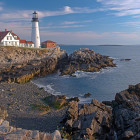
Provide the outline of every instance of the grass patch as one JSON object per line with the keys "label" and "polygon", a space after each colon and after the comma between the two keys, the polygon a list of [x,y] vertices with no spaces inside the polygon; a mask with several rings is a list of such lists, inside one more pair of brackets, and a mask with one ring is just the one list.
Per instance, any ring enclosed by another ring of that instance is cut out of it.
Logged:
{"label": "grass patch", "polygon": [[66,97],[64,96],[60,96],[56,97],[58,96],[53,96],[53,99],[52,96],[47,96],[49,97],[45,97],[43,100],[46,104],[53,108],[57,110],[62,108],[68,105],[67,100],[66,102]]}

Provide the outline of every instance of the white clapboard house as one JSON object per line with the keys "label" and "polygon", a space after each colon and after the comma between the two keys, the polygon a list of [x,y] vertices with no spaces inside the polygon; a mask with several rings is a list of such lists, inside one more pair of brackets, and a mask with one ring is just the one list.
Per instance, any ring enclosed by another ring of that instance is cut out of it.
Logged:
{"label": "white clapboard house", "polygon": [[34,48],[34,43],[32,41],[20,40],[20,39],[16,34],[11,31],[10,31],[4,30],[6,31],[0,31],[0,46],[9,46],[24,47],[29,47]]}

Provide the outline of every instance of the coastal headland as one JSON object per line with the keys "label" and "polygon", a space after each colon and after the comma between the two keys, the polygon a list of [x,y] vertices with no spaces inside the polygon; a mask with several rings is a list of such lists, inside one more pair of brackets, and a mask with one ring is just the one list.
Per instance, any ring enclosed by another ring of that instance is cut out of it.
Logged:
{"label": "coastal headland", "polygon": [[61,75],[67,74],[72,75],[76,70],[89,71],[98,71],[109,66],[114,67],[113,59],[96,53],[92,50],[86,49],[79,50],[68,56],[67,53],[59,48],[51,49],[32,49],[9,47],[0,47],[0,51],[1,55],[0,60],[0,94],[0,139],[9,140],[17,139],[55,140],[59,140],[63,138],[72,139],[97,139],[101,140],[110,139],[114,140],[131,139],[140,139],[139,131],[140,121],[139,115],[140,109],[140,85],[130,86],[128,89],[116,94],[115,100],[111,101],[106,101],[102,103],[99,102],[95,99],[92,100],[90,104],[83,104],[85,105],[78,104],[77,98],[74,98],[68,101],[65,96],[55,96],[48,93],[42,88],[38,87],[29,81],[35,77],[39,77],[56,72],[60,69]]}

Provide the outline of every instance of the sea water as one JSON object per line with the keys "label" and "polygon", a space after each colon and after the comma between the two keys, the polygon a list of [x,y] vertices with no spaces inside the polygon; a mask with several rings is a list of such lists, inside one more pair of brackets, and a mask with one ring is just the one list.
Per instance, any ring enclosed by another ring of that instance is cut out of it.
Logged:
{"label": "sea water", "polygon": [[[52,74],[44,77],[33,80],[34,83],[43,88],[50,93],[57,95],[66,95],[68,98],[73,97],[79,97],[81,103],[84,103],[91,102],[91,99],[94,98],[100,101],[103,101],[114,100],[115,94],[119,92],[128,88],[128,85],[133,85],[139,83],[140,83],[140,45],[134,46],[115,46],[111,45],[107,46],[107,45],[103,46],[89,45],[91,46],[85,45],[60,45],[61,49],[62,49],[66,50],[68,54],[72,53],[72,52],[81,48],[88,48],[92,49],[97,53],[99,53],[103,55],[109,56],[114,59],[114,63],[116,63],[117,67],[103,69],[99,72],[87,72],[77,71],[74,75],[76,76],[59,76],[59,73],[56,74]],[[92,93],[91,97],[87,98],[83,98],[85,93]],[[129,61],[121,61],[121,59],[132,59]]]}

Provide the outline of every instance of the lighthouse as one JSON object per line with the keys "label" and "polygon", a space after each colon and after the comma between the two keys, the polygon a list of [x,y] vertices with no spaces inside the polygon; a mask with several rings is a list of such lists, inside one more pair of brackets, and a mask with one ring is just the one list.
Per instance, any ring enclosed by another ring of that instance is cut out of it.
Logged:
{"label": "lighthouse", "polygon": [[32,21],[32,32],[31,39],[34,44],[35,48],[40,48],[40,39],[39,28],[39,24],[38,15],[36,11],[34,11]]}

